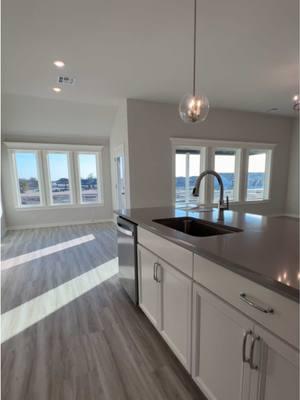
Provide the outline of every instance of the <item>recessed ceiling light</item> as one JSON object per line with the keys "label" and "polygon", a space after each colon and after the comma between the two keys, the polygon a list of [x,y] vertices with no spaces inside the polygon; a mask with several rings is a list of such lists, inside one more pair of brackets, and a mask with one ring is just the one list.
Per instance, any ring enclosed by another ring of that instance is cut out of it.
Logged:
{"label": "recessed ceiling light", "polygon": [[53,87],[52,90],[57,93],[61,92],[62,89],[59,87]]}
{"label": "recessed ceiling light", "polygon": [[64,62],[60,60],[55,60],[53,64],[57,67],[59,68],[63,68],[65,65],[65,63]]}

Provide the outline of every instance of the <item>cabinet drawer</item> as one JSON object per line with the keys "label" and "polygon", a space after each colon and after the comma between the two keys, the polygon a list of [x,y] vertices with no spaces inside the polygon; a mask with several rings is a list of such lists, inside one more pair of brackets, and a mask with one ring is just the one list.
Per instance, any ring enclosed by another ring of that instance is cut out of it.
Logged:
{"label": "cabinet drawer", "polygon": [[[244,313],[295,347],[299,349],[299,342],[298,338],[299,330],[299,305],[295,302],[284,297],[231,271],[200,256],[194,254],[194,280],[225,300]],[[270,307],[275,311],[272,313],[265,313],[245,303],[240,296],[241,292],[245,294],[258,305]]]}
{"label": "cabinet drawer", "polygon": [[138,227],[138,242],[142,245],[147,248],[151,251],[156,254],[161,258],[177,268],[188,276],[192,277],[193,273],[193,253],[165,239],[142,228]]}

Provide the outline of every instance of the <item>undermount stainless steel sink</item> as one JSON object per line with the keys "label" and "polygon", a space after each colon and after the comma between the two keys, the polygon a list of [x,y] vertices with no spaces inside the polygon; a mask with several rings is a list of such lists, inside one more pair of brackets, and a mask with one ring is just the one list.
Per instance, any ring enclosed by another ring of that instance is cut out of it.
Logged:
{"label": "undermount stainless steel sink", "polygon": [[190,217],[173,217],[175,218],[158,219],[152,221],[176,230],[180,231],[186,234],[193,236],[204,237],[218,235],[228,234],[233,233],[242,232],[242,230],[234,227],[225,226]]}

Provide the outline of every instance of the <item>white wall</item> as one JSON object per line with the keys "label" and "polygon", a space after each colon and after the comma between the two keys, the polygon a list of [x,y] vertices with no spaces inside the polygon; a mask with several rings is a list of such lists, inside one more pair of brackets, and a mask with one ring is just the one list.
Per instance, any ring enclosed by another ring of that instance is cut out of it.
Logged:
{"label": "white wall", "polygon": [[197,125],[185,124],[179,118],[177,105],[133,100],[127,100],[130,174],[131,186],[131,207],[162,206],[172,205],[172,158],[170,137],[215,139],[271,143],[276,143],[273,160],[273,170],[271,186],[271,202],[261,205],[236,206],[237,209],[264,214],[280,213],[284,210],[286,193],[290,135],[291,133],[292,119],[264,114],[217,109],[211,110],[206,121]]}
{"label": "white wall", "polygon": [[126,207],[130,209],[130,188],[129,165],[128,142],[128,135],[127,112],[127,103],[125,99],[120,106],[116,114],[112,129],[110,136],[110,150],[111,156],[112,186],[113,208],[117,210],[117,205],[116,192],[115,188],[116,182],[114,159],[114,151],[121,146],[122,146],[124,150],[125,162],[125,182],[126,186],[125,191],[126,203]]}
{"label": "white wall", "polygon": [[45,99],[29,96],[21,96],[5,94],[2,100],[2,133],[6,136],[9,134],[15,134],[26,139],[27,135],[31,135],[35,134],[41,137],[52,139],[53,135],[69,137],[71,141],[74,136],[83,138],[87,137],[96,138],[109,136],[117,107],[82,103],[59,100],[59,93],[55,99]]}
{"label": "white wall", "polygon": [[[44,143],[103,145],[103,170],[104,206],[91,206],[71,208],[56,208],[44,210],[20,210],[15,208],[12,193],[12,184],[9,174],[8,155],[4,145],[2,148],[2,185],[3,207],[5,211],[6,223],[8,228],[19,228],[33,226],[39,226],[81,223],[112,219],[112,207],[109,140],[107,133],[110,129],[107,117],[112,125],[113,116],[106,115],[101,107],[90,105],[21,96],[4,96],[2,120],[2,141],[15,141]],[[103,123],[102,118],[106,119]]]}
{"label": "white wall", "polygon": [[288,183],[286,205],[286,214],[294,216],[299,216],[299,154],[299,134],[300,136],[299,127],[299,119],[294,119],[290,146],[289,161],[289,166]]}

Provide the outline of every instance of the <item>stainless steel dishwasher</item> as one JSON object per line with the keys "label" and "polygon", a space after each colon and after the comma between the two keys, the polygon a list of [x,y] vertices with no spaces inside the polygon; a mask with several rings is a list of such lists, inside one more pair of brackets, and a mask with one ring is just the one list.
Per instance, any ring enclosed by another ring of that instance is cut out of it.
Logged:
{"label": "stainless steel dishwasher", "polygon": [[119,269],[119,276],[121,284],[133,302],[137,305],[138,303],[138,279],[137,256],[137,225],[121,217],[117,217],[117,237],[118,247]]}

